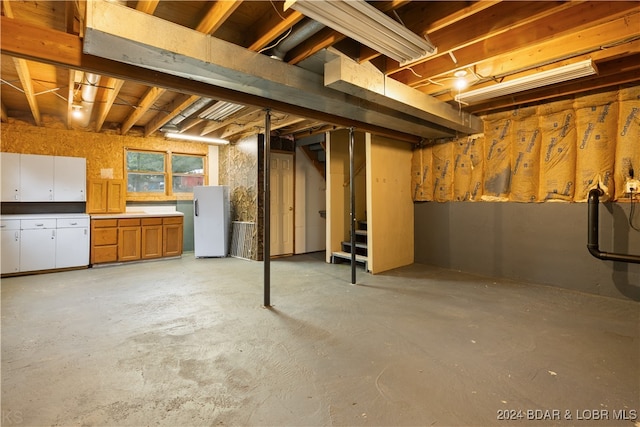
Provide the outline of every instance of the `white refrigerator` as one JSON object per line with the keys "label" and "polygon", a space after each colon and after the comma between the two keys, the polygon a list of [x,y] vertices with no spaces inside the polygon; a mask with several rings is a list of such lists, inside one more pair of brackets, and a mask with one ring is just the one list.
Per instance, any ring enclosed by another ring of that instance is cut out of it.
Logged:
{"label": "white refrigerator", "polygon": [[229,190],[228,186],[196,186],[194,189],[194,249],[195,257],[226,257],[229,249],[230,219],[230,213]]}

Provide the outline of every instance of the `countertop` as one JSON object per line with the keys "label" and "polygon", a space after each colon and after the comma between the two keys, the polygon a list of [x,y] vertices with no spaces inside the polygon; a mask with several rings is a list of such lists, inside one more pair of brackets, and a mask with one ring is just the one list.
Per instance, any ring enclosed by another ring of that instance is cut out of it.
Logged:
{"label": "countertop", "polygon": [[89,215],[85,213],[48,213],[46,214],[15,214],[1,215],[1,220],[20,220],[49,219],[54,219],[77,218],[89,218]]}
{"label": "countertop", "polygon": [[168,217],[185,216],[182,212],[173,211],[171,212],[130,212],[110,214],[90,214],[91,219],[123,219],[130,218],[153,217]]}

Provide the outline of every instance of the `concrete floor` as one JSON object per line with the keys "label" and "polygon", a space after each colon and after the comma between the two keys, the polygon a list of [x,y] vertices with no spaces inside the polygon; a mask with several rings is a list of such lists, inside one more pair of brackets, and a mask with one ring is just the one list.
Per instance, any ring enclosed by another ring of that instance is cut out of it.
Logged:
{"label": "concrete floor", "polygon": [[412,425],[429,426],[585,425],[636,426],[640,408],[640,304],[547,287],[499,281],[418,265],[374,276],[358,270],[358,286],[350,285],[350,266],[326,264],[315,254],[272,261],[272,309],[262,308],[262,263],[233,259],[195,259],[191,253],[179,259],[14,278],[2,279],[2,425],[47,426],[151,426],[239,425],[244,426]]}

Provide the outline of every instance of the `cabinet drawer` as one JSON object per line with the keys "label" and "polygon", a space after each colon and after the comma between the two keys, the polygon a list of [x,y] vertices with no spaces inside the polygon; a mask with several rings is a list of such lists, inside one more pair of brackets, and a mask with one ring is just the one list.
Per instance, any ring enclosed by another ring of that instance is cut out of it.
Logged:
{"label": "cabinet drawer", "polygon": [[164,217],[163,220],[163,224],[182,224],[183,222],[183,217],[181,216],[174,216],[170,217]]}
{"label": "cabinet drawer", "polygon": [[77,228],[88,227],[89,223],[89,218],[68,218],[60,219],[60,218],[56,220],[57,228]]}
{"label": "cabinet drawer", "polygon": [[20,220],[1,220],[0,223],[0,229],[5,230],[19,230],[20,228]]}
{"label": "cabinet drawer", "polygon": [[118,223],[118,219],[99,219],[97,220],[92,220],[92,228],[115,227],[117,227]]}
{"label": "cabinet drawer", "polygon": [[91,262],[95,264],[101,263],[112,262],[117,261],[118,257],[118,248],[115,244],[110,246],[96,247],[92,248]]}
{"label": "cabinet drawer", "polygon": [[163,221],[162,218],[143,218],[142,220],[142,224],[143,226],[154,225],[162,225]]}
{"label": "cabinet drawer", "polygon": [[100,228],[92,230],[92,242],[93,246],[116,245],[118,242],[118,228]]}
{"label": "cabinet drawer", "polygon": [[140,218],[131,218],[127,219],[119,219],[118,221],[118,225],[119,227],[123,227],[140,226]]}
{"label": "cabinet drawer", "polygon": [[48,219],[39,219],[25,220],[21,220],[21,229],[25,230],[30,229],[56,229],[56,219],[46,218]]}

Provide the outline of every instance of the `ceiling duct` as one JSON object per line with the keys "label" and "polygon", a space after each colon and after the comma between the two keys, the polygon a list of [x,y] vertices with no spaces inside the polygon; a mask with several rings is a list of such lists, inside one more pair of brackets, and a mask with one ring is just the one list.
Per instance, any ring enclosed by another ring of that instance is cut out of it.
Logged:
{"label": "ceiling duct", "polygon": [[232,114],[244,108],[244,105],[236,104],[224,101],[218,101],[199,115],[198,117],[206,120],[219,121],[223,120]]}
{"label": "ceiling duct", "polygon": [[283,60],[288,52],[293,48],[309,38],[325,27],[322,23],[309,19],[303,23],[294,27],[291,33],[271,50],[270,57],[276,59]]}
{"label": "ceiling duct", "polygon": [[82,83],[81,97],[82,115],[79,116],[79,125],[83,127],[89,126],[96,97],[101,76],[90,73],[84,73]]}

